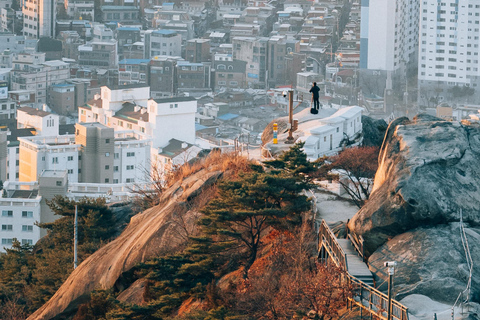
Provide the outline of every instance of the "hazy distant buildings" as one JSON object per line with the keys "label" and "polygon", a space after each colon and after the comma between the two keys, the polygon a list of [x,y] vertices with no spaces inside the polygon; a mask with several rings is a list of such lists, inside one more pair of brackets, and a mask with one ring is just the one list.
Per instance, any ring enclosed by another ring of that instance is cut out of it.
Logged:
{"label": "hazy distant buildings", "polygon": [[418,35],[419,13],[420,0],[393,0],[389,1],[379,0],[372,0],[368,1],[362,1],[361,14],[361,49],[360,68],[365,69],[373,70],[394,71],[410,63],[416,63],[416,59],[418,47]]}
{"label": "hazy distant buildings", "polygon": [[233,58],[239,60],[245,61],[247,63],[246,68],[246,81],[249,87],[253,87],[255,86],[264,88],[267,77],[267,56],[268,38],[242,37],[234,37],[232,41],[233,47]]}
{"label": "hazy distant buildings", "polygon": [[61,83],[70,78],[70,71],[69,64],[59,60],[45,61],[45,53],[36,53],[34,54],[18,54],[13,61],[13,67],[11,75],[11,88],[13,92],[28,94],[34,103],[41,104],[46,103],[47,90],[50,85]]}
{"label": "hazy distant buildings", "polygon": [[[474,0],[462,1],[447,0],[440,2],[430,0],[421,2],[420,11],[420,44],[418,69],[419,103],[425,105],[432,103],[437,104],[444,100],[450,100],[454,97],[455,103],[474,95],[479,96],[478,87],[480,83],[479,54],[480,7],[480,3]],[[458,90],[451,90],[456,86]]]}
{"label": "hazy distant buildings", "polygon": [[145,58],[148,59],[153,57],[162,55],[165,56],[181,56],[182,41],[182,37],[177,32],[170,30],[149,30],[145,32]]}

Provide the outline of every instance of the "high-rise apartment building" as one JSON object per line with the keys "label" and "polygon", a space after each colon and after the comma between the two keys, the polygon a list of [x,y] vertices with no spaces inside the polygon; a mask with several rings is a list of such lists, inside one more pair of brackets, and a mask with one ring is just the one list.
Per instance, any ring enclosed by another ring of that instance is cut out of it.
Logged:
{"label": "high-rise apartment building", "polygon": [[56,0],[32,0],[23,2],[22,12],[24,17],[24,25],[23,32],[25,36],[33,38],[48,37],[55,38],[56,3]]}
{"label": "high-rise apartment building", "polygon": [[392,0],[388,1],[380,0],[362,0],[361,5],[361,51],[360,68],[372,70],[394,71],[407,65],[416,63],[416,59],[418,48],[418,34],[419,12],[420,0]]}
{"label": "high-rise apartment building", "polygon": [[[428,1],[422,0],[420,10],[420,31],[418,73],[419,93],[419,104],[426,105],[452,99],[454,93],[451,89],[456,86],[459,90],[455,96],[456,102],[470,96],[478,95],[477,90],[480,80],[479,57],[480,31],[480,2],[473,0],[460,1],[456,0]],[[473,89],[468,93],[465,87]]]}

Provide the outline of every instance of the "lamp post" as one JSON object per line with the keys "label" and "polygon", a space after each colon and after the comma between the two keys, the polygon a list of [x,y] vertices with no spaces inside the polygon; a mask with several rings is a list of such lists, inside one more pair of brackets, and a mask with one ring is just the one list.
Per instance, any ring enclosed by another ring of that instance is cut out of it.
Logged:
{"label": "lamp post", "polygon": [[383,266],[387,267],[389,277],[388,280],[388,303],[387,320],[391,320],[392,312],[392,295],[393,277],[395,270],[395,266],[398,264],[394,261],[389,261],[391,262],[385,262]]}

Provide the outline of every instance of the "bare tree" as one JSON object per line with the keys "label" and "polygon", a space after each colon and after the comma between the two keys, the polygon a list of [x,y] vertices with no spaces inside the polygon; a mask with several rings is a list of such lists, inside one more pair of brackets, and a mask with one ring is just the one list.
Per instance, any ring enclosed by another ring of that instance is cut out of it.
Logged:
{"label": "bare tree", "polygon": [[369,198],[374,177],[378,167],[378,159],[379,149],[376,147],[357,147],[353,148],[348,148],[330,159],[332,163],[329,167],[329,170],[338,168],[347,179],[345,180],[340,177],[340,174],[334,175],[356,205],[361,208],[366,200]]}

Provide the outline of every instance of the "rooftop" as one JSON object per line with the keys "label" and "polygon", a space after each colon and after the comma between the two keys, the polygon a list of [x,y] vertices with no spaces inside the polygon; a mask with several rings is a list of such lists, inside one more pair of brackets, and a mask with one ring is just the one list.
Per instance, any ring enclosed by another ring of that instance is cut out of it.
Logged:
{"label": "rooftop", "polygon": [[[193,146],[194,145],[175,139],[171,139],[170,138],[169,143],[166,147],[162,148],[162,151],[158,154],[160,154],[167,157],[173,158],[178,155],[180,154],[187,149]],[[182,144],[184,147],[186,144],[186,148],[182,148]]]}
{"label": "rooftop", "polygon": [[44,117],[50,115],[51,113],[29,107],[22,107],[17,109],[19,111],[21,111],[33,116],[37,116]]}
{"label": "rooftop", "polygon": [[172,97],[170,98],[164,98],[154,99],[154,101],[160,104],[163,103],[178,102],[182,102],[195,101],[197,100],[193,97]]}

